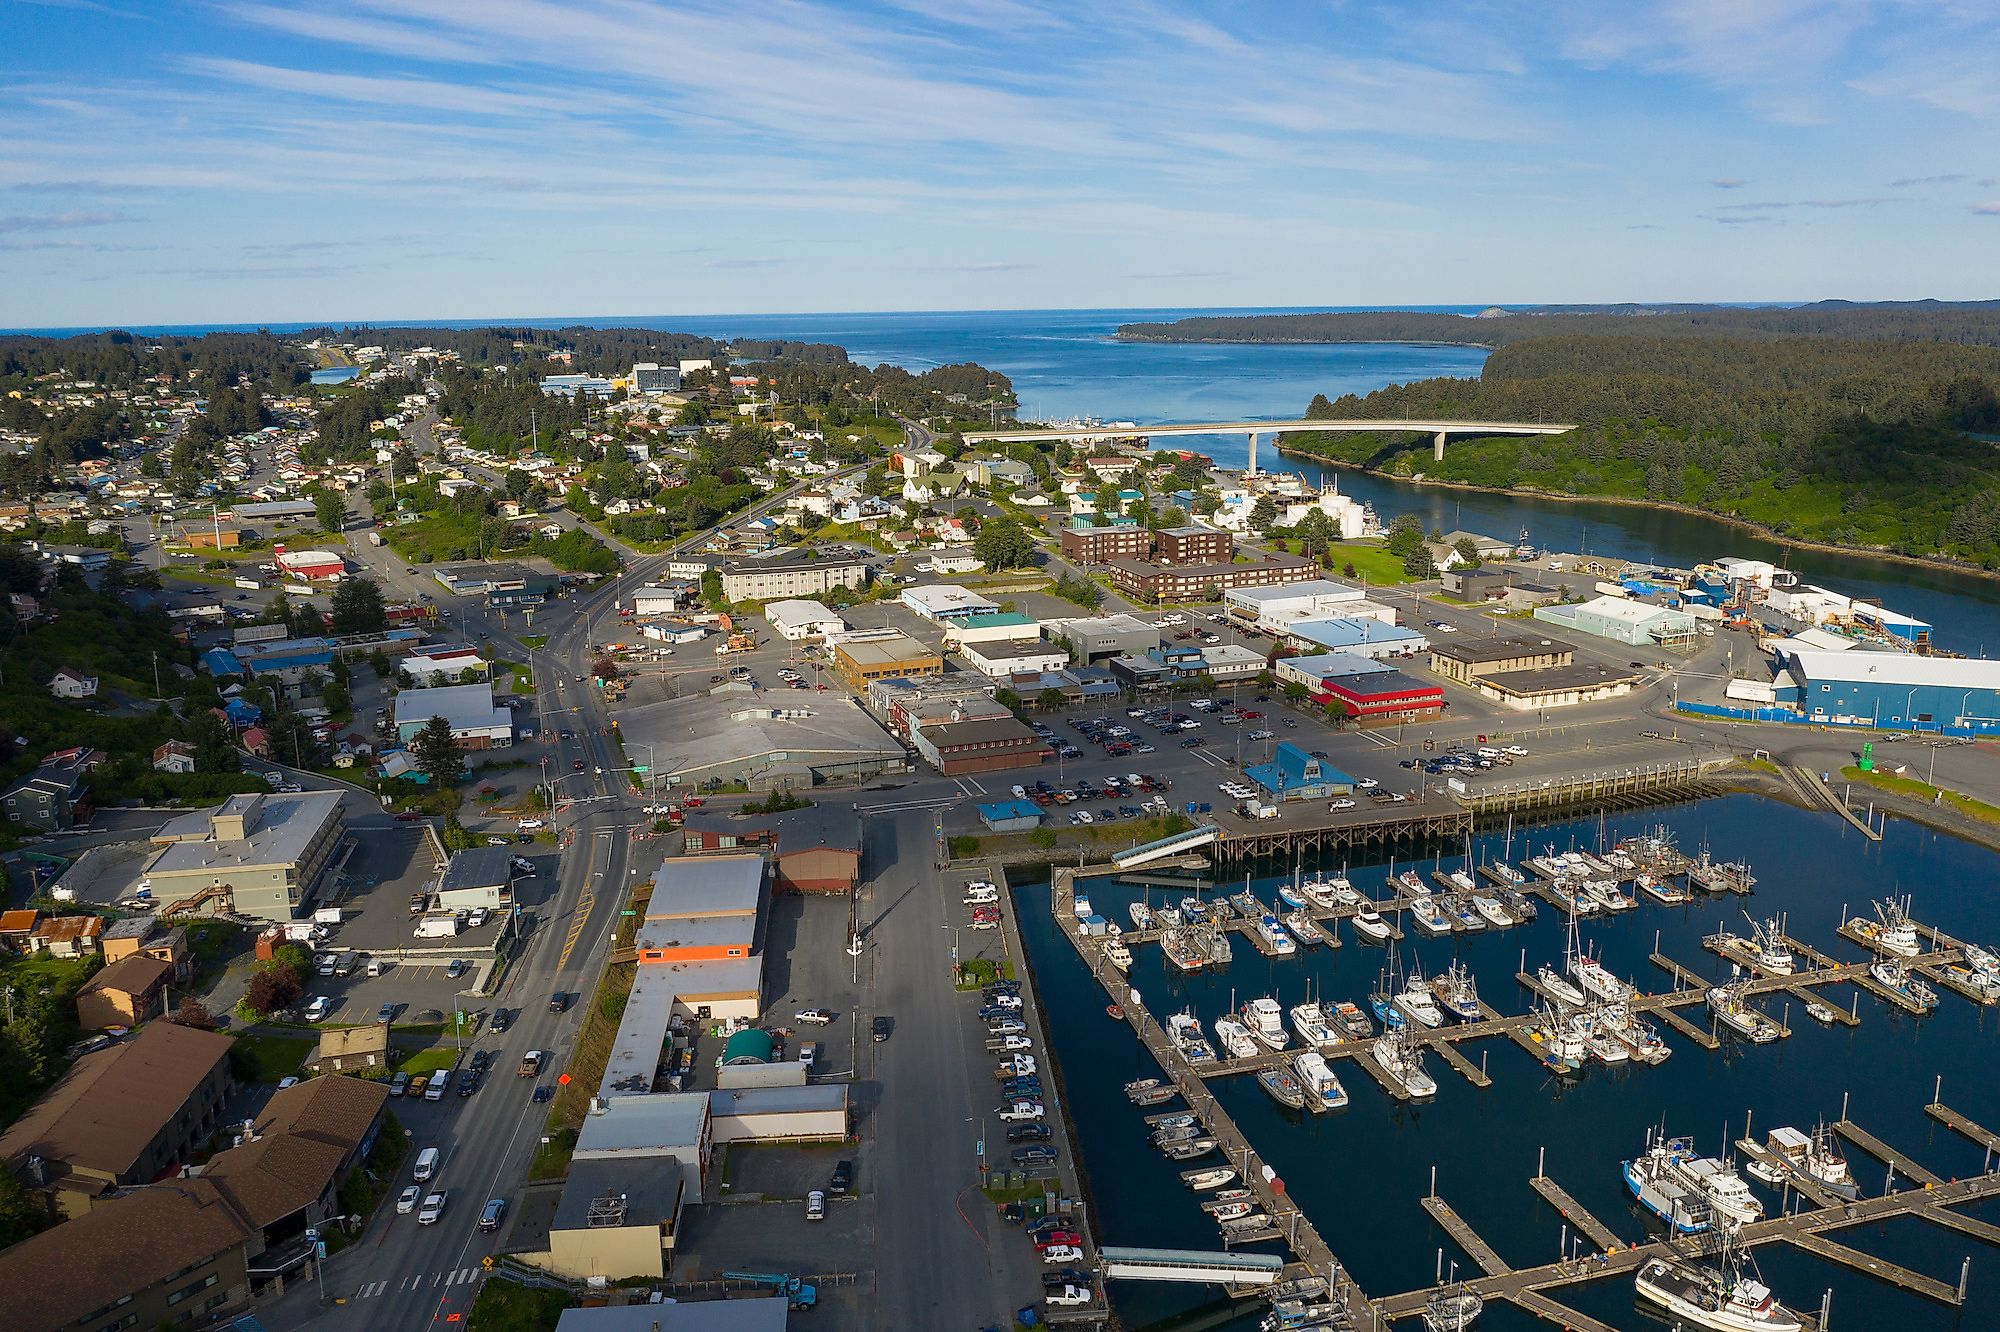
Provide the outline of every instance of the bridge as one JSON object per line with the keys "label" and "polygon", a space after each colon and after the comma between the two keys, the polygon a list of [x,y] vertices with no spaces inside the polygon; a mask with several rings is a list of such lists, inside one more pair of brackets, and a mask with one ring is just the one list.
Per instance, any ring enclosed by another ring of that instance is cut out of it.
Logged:
{"label": "bridge", "polygon": [[1112,856],[1112,863],[1119,870],[1131,869],[1170,857],[1179,856],[1216,841],[1220,835],[1220,829],[1212,823],[1135,846]]}
{"label": "bridge", "polygon": [[1276,1254],[1246,1253],[1104,1246],[1100,1252],[1105,1278],[1212,1284],[1240,1287],[1273,1285],[1281,1278],[1285,1261]]}
{"label": "bridge", "polygon": [[1160,424],[1124,427],[1103,426],[1012,429],[964,432],[967,444],[987,444],[1013,442],[1087,442],[1144,436],[1150,438],[1191,435],[1246,434],[1249,440],[1249,476],[1257,473],[1257,452],[1259,436],[1311,432],[1391,432],[1433,435],[1435,459],[1442,460],[1448,436],[1559,435],[1577,428],[1573,424],[1512,422],[1341,418]]}

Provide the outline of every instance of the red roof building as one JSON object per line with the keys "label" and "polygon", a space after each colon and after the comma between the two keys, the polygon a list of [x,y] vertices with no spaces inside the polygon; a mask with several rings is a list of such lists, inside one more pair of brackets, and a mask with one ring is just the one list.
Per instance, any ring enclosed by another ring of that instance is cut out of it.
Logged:
{"label": "red roof building", "polygon": [[1384,725],[1433,719],[1441,714],[1444,704],[1442,688],[1391,670],[1326,678],[1313,696],[1320,704],[1337,703],[1344,706],[1354,723],[1361,726]]}

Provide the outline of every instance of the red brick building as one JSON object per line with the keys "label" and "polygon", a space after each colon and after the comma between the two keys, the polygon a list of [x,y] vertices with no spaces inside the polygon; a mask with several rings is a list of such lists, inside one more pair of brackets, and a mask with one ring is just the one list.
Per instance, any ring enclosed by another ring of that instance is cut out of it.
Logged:
{"label": "red brick building", "polygon": [[1394,670],[1326,678],[1313,696],[1321,704],[1335,703],[1344,707],[1355,724],[1364,727],[1434,719],[1441,714],[1444,704],[1442,688]]}
{"label": "red brick building", "polygon": [[[1082,564],[1103,564],[1118,558],[1143,558],[1150,552],[1153,533],[1135,523],[1125,523],[1109,526],[1094,526],[1072,523],[1063,527],[1059,534],[1060,551],[1065,559]],[[1089,524],[1089,519],[1082,519],[1081,524]]]}
{"label": "red brick building", "polygon": [[1177,566],[1223,564],[1230,562],[1234,553],[1234,541],[1229,533],[1218,529],[1194,525],[1159,530],[1153,534],[1153,559],[1160,564]]}
{"label": "red brick building", "polygon": [[919,727],[909,738],[921,756],[945,776],[955,776],[1040,766],[1054,751],[1021,721],[1010,716],[939,722]]}
{"label": "red brick building", "polygon": [[1218,595],[1241,588],[1271,586],[1311,580],[1320,574],[1315,562],[1300,557],[1276,555],[1255,564],[1222,563],[1186,566],[1166,566],[1135,560],[1114,560],[1107,563],[1112,583],[1120,591],[1151,602],[1204,600],[1212,591]]}

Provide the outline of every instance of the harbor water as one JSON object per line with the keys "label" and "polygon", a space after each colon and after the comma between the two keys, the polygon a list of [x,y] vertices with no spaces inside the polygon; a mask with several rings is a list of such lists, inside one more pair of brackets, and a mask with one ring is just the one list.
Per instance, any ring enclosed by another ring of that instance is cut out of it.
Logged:
{"label": "harbor water", "polygon": [[[1654,1233],[1623,1188],[1618,1165],[1641,1150],[1649,1127],[1694,1137],[1704,1153],[1721,1155],[1749,1126],[1759,1141],[1771,1127],[1835,1121],[1841,1112],[1946,1180],[1978,1173],[1982,1151],[1922,1113],[1941,1074],[1943,1102],[1988,1127],[2000,1126],[2000,1009],[1986,1010],[1947,990],[1932,1014],[1914,1018],[1844,984],[1822,991],[1843,1010],[1858,1000],[1859,1027],[1819,1026],[1782,993],[1758,1002],[1792,1027],[1790,1038],[1757,1048],[1728,1039],[1712,1054],[1661,1024],[1673,1056],[1660,1066],[1591,1067],[1570,1083],[1555,1078],[1504,1037],[1458,1047],[1493,1078],[1483,1091],[1430,1055],[1439,1094],[1429,1103],[1395,1102],[1351,1060],[1333,1061],[1351,1104],[1320,1117],[1280,1108],[1245,1074],[1211,1080],[1211,1089],[1365,1290],[1376,1297],[1431,1284],[1440,1262],[1473,1276],[1478,1270],[1420,1207],[1435,1167],[1438,1193],[1512,1266],[1532,1266],[1561,1257],[1564,1221],[1528,1187],[1545,1150],[1548,1174],[1627,1242]],[[1871,899],[1908,893],[1915,919],[1974,942],[2000,940],[2000,858],[1981,848],[1893,819],[1878,846],[1835,818],[1740,794],[1678,807],[1514,831],[1513,856],[1596,845],[1664,823],[1685,852],[1749,860],[1758,880],[1751,896],[1714,895],[1671,909],[1641,896],[1638,909],[1584,922],[1581,935],[1614,972],[1650,994],[1672,988],[1667,973],[1648,960],[1655,947],[1702,977],[1727,980],[1730,966],[1701,946],[1705,935],[1783,913],[1790,936],[1848,963],[1866,955],[1836,935],[1842,910],[1867,912]],[[1219,1238],[1171,1164],[1151,1148],[1122,1084],[1159,1071],[1127,1027],[1104,1016],[1104,995],[1049,916],[1047,883],[1019,888],[1020,918],[1043,1005],[1052,1014],[1056,1058],[1102,1243],[1214,1249]],[[1918,1219],[1837,1232],[1838,1241],[1951,1283],[1971,1255],[1970,1300],[1957,1312],[1776,1243],[1754,1252],[1764,1277],[1792,1307],[1815,1310],[1830,1287],[1836,1329],[2000,1327],[2000,1251]],[[1365,1003],[1387,954],[1346,934],[1343,947],[1268,960],[1238,937],[1230,967],[1187,978],[1169,970],[1157,946],[1139,946],[1129,983],[1157,1019],[1189,1008],[1208,1030],[1232,1005],[1270,994],[1287,1007],[1309,997]],[[1455,959],[1472,967],[1482,1000],[1508,1015],[1533,1006],[1515,972],[1563,962],[1566,920],[1545,903],[1533,925],[1430,940],[1407,928],[1401,959],[1434,975]],[[1635,1306],[1629,1276],[1550,1292],[1566,1304],[1621,1329],[1662,1326]],[[1131,1328],[1201,1304],[1214,1290],[1114,1282],[1111,1293]],[[1081,884],[1099,914],[1121,921],[1146,888],[1101,879]],[[1887,1168],[1850,1146],[1849,1162],[1866,1195],[1882,1192]],[[1357,889],[1382,897],[1388,862],[1346,867]],[[1547,1327],[1512,1306],[1492,1307],[1482,1327]],[[1251,887],[1269,903],[1281,875],[1270,865]],[[1499,858],[1501,836],[1474,839],[1474,860]],[[1462,848],[1440,848],[1445,870],[1463,863]],[[1177,900],[1187,889],[1151,889],[1151,901]],[[2000,1203],[1968,1212],[2000,1222]],[[1778,1193],[1753,1183],[1771,1211]],[[1436,858],[1396,864],[1431,871]],[[1704,1009],[1680,1010],[1706,1028]]]}

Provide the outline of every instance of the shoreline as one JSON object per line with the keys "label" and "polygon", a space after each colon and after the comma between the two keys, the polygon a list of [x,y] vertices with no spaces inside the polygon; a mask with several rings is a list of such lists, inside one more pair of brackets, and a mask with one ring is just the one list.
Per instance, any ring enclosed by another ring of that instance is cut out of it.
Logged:
{"label": "shoreline", "polygon": [[2000,581],[2000,571],[1941,558],[1914,556],[1876,548],[1836,544],[1784,535],[1762,524],[1738,516],[1717,513],[1674,502],[1638,499],[1624,496],[1586,495],[1528,487],[1509,487],[1427,478],[1401,477],[1361,464],[1325,457],[1279,443],[1277,450],[1280,456],[1301,458],[1325,467],[1360,473],[1397,484],[1490,494],[1527,497],[1565,503],[1598,503],[1654,510],[1714,521],[1747,532],[1780,546],[1828,554],[1859,557],[1891,563]]}
{"label": "shoreline", "polygon": [[1320,346],[1404,345],[1411,346],[1472,347],[1494,352],[1503,344],[1466,340],[1403,338],[1360,338],[1338,339],[1314,338],[1271,338],[1248,341],[1238,338],[1172,338],[1125,334],[1121,331],[1115,331],[1107,336],[1112,341],[1157,345]]}

